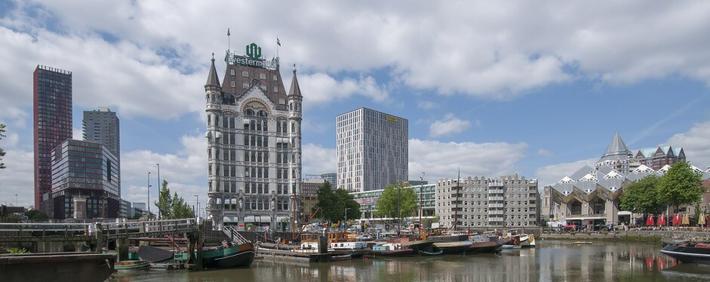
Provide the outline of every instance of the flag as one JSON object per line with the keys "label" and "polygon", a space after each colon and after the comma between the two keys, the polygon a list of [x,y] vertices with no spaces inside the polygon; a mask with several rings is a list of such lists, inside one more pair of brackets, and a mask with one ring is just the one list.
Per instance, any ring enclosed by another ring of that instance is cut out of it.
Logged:
{"label": "flag", "polygon": [[228,36],[232,35],[230,34],[230,30],[228,27],[227,36]]}
{"label": "flag", "polygon": [[281,44],[279,39],[277,36],[277,45],[280,46],[281,46]]}

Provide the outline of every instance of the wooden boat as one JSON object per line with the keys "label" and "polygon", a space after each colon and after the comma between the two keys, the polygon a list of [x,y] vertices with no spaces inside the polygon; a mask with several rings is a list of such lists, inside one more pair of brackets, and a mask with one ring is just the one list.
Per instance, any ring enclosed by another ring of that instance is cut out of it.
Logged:
{"label": "wooden boat", "polygon": [[444,253],[444,251],[440,249],[437,249],[432,251],[422,250],[421,249],[417,251],[420,255],[427,256],[436,256],[443,255]]}
{"label": "wooden boat", "polygon": [[125,260],[127,261],[122,261],[114,263],[114,269],[118,271],[127,271],[144,270],[149,268],[150,266],[150,262],[146,261],[138,260]]}
{"label": "wooden boat", "polygon": [[441,249],[446,254],[458,254],[463,253],[471,246],[473,242],[467,240],[465,241],[442,242],[437,242],[433,244],[436,248]]}
{"label": "wooden boat", "polygon": [[682,262],[687,263],[693,263],[710,264],[710,242],[701,242],[686,241],[673,244],[667,244],[661,251],[661,253],[672,257]]}
{"label": "wooden boat", "polygon": [[151,246],[140,246],[137,253],[140,259],[152,263],[158,263],[165,262],[171,260],[174,256],[174,252],[170,250],[165,249]]}
{"label": "wooden boat", "polygon": [[333,261],[337,261],[350,260],[352,259],[352,255],[348,254],[344,254],[346,255],[334,255],[330,257],[330,260]]}
{"label": "wooden boat", "polygon": [[426,239],[429,241],[437,243],[438,242],[447,242],[464,241],[468,240],[468,235],[466,234],[456,234],[452,235],[442,235],[430,236]]}
{"label": "wooden boat", "polygon": [[508,245],[501,245],[501,249],[507,250],[508,249],[521,249],[521,246],[519,245],[512,245],[506,244]]}
{"label": "wooden boat", "polygon": [[211,267],[221,268],[244,267],[250,266],[254,259],[255,254],[254,249],[250,242],[246,244],[214,247],[206,247],[202,249],[203,266],[208,268]]}
{"label": "wooden boat", "polygon": [[385,243],[379,244],[373,246],[372,250],[368,256],[373,257],[382,256],[391,257],[408,256],[416,254],[415,250],[408,248],[404,247],[399,243]]}
{"label": "wooden boat", "polygon": [[355,241],[351,242],[334,242],[330,244],[330,249],[333,250],[357,250],[364,249],[367,247],[367,243],[363,241]]}
{"label": "wooden boat", "polygon": [[520,235],[520,244],[521,248],[535,248],[535,239],[533,235],[523,234],[524,235]]}
{"label": "wooden boat", "polygon": [[401,243],[402,247],[407,248],[409,248],[416,251],[421,250],[431,249],[432,246],[434,242],[429,240],[419,240],[415,241],[410,241]]}
{"label": "wooden boat", "polygon": [[500,246],[494,241],[481,241],[477,242],[473,242],[466,250],[467,255],[468,254],[475,253],[493,253],[498,251]]}

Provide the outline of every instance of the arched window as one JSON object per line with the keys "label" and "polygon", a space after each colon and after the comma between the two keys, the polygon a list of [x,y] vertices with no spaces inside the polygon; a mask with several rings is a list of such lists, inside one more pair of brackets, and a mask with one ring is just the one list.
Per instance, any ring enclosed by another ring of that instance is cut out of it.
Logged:
{"label": "arched window", "polygon": [[250,116],[254,116],[255,114],[253,110],[252,109],[248,109],[245,111],[245,115]]}

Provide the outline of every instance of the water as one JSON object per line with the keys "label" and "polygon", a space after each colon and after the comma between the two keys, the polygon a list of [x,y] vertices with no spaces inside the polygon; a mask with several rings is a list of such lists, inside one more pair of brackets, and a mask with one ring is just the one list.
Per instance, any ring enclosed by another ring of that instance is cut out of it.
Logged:
{"label": "water", "polygon": [[114,275],[110,281],[263,281],[284,282],[307,281],[510,281],[597,281],[710,281],[710,265],[682,264],[659,253],[659,244],[593,242],[587,245],[576,245],[568,241],[538,241],[538,249],[505,250],[500,254],[457,255],[433,257],[418,257],[375,259],[360,259],[328,263],[303,263],[265,260],[256,260],[251,268],[192,272],[148,271]]}

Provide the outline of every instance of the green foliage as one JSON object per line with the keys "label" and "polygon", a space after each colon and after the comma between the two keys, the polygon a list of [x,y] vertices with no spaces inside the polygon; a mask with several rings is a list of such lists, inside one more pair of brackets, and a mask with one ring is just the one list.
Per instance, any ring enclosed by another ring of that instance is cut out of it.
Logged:
{"label": "green foliage", "polygon": [[405,188],[400,184],[392,184],[387,186],[378,200],[376,206],[378,216],[394,218],[399,218],[413,215],[418,207],[418,199],[415,191],[411,188]]}
{"label": "green foliage", "polygon": [[[4,169],[5,168],[5,164],[2,161],[2,160],[5,155],[5,151],[1,148],[0,149],[0,169]],[[5,137],[6,125],[2,123],[0,123],[0,140]]]}
{"label": "green foliage", "polygon": [[691,169],[690,165],[686,162],[675,162],[665,175],[660,180],[658,184],[658,193],[659,197],[663,202],[676,207],[687,204],[693,204],[700,201],[703,191],[701,182],[702,176]]}
{"label": "green foliage", "polygon": [[620,205],[621,209],[638,213],[654,213],[652,214],[660,213],[666,206],[658,195],[658,185],[660,178],[654,175],[651,175],[630,184],[624,188],[623,193],[620,199]]}
{"label": "green foliage", "polygon": [[1,217],[0,218],[0,222],[5,223],[18,223],[21,221],[21,217],[15,214],[6,214]]}
{"label": "green foliage", "polygon": [[21,254],[29,253],[27,249],[21,248],[8,248],[7,250],[9,254],[14,254],[12,255]]}
{"label": "green foliage", "polygon": [[25,212],[25,216],[27,217],[29,221],[34,222],[40,222],[47,221],[49,218],[46,214],[41,211],[34,209],[32,209]]}
{"label": "green foliage", "polygon": [[159,192],[159,196],[158,200],[154,203],[158,210],[161,217],[167,219],[172,218],[172,200],[168,186],[167,180],[163,180],[160,191]]}
{"label": "green foliage", "polygon": [[360,217],[360,206],[347,191],[340,189],[334,191],[331,187],[330,183],[326,182],[320,186],[317,195],[318,199],[314,209],[319,210],[316,217],[332,222],[340,221],[345,218],[345,210],[347,207],[347,215],[348,219],[356,219]]}
{"label": "green foliage", "polygon": [[190,218],[194,216],[192,208],[185,202],[183,198],[179,196],[176,192],[171,196],[167,180],[163,180],[162,186],[160,191],[159,198],[154,204],[159,209],[160,213],[162,219],[173,219]]}
{"label": "green foliage", "polygon": [[194,215],[193,209],[189,205],[189,204],[184,201],[184,199],[178,196],[175,192],[171,200],[171,215],[170,219],[174,219],[189,218],[193,217]]}

